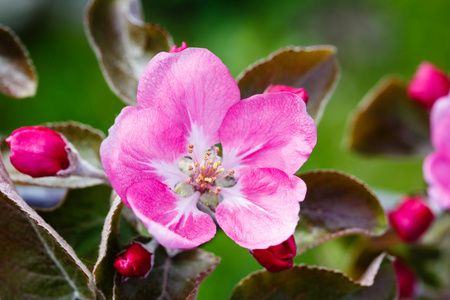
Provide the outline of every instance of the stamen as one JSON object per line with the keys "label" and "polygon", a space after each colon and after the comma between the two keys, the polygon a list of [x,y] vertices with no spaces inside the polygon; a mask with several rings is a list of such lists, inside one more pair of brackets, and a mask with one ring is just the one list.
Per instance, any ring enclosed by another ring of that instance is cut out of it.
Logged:
{"label": "stamen", "polygon": [[187,181],[190,185],[192,182],[191,178],[188,178]]}
{"label": "stamen", "polygon": [[194,147],[194,145],[190,144],[189,143],[188,148],[193,149]]}
{"label": "stamen", "polygon": [[219,147],[215,147],[215,152],[217,155],[220,151]]}
{"label": "stamen", "polygon": [[190,165],[188,168],[189,171],[192,171],[193,170],[193,166]]}
{"label": "stamen", "polygon": [[218,192],[219,192],[223,189],[221,187],[217,187],[216,190]]}
{"label": "stamen", "polygon": [[200,165],[201,164],[197,162],[196,164],[195,162],[195,167],[199,167]]}
{"label": "stamen", "polygon": [[205,183],[205,182],[201,184],[201,187],[204,188],[206,187],[207,183]]}
{"label": "stamen", "polygon": [[204,181],[210,182],[213,180],[211,178],[207,177],[203,179],[205,180]]}
{"label": "stamen", "polygon": [[206,156],[205,155],[203,159],[206,161],[208,161],[210,159]]}
{"label": "stamen", "polygon": [[212,153],[209,151],[207,151],[206,154],[208,156],[210,156]]}
{"label": "stamen", "polygon": [[235,172],[235,171],[231,169],[228,171],[228,173],[230,176],[236,173]]}
{"label": "stamen", "polygon": [[209,160],[209,164],[212,165],[213,165],[214,162],[211,160]]}
{"label": "stamen", "polygon": [[187,151],[190,153],[194,152],[194,150],[190,149]]}
{"label": "stamen", "polygon": [[219,174],[225,170],[226,169],[222,168],[218,170],[216,174],[216,175]]}

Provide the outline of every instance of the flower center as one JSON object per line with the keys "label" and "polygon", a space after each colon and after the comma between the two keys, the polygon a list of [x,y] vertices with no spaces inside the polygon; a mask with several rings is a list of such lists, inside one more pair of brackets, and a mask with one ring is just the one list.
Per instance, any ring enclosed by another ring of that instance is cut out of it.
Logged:
{"label": "flower center", "polygon": [[[217,180],[224,178],[228,175],[231,176],[235,173],[232,169],[227,172],[223,172],[226,170],[222,166],[221,161],[221,157],[218,155],[220,151],[219,147],[215,147],[214,151],[206,151],[201,161],[197,161],[194,156],[192,159],[192,163],[188,166],[188,171],[192,174],[187,180],[188,183],[194,186],[195,189],[201,192],[209,191],[213,193],[218,196],[222,188],[221,186],[217,186]],[[188,145],[188,152],[192,153],[195,145]]]}

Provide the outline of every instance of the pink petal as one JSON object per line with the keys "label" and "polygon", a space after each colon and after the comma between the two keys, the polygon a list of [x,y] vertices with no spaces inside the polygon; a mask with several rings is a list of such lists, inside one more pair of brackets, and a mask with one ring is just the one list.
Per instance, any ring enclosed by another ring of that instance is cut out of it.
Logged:
{"label": "pink petal", "polygon": [[428,191],[428,195],[430,200],[436,203],[443,209],[450,209],[450,159],[449,155],[445,152],[440,151],[436,151],[427,156],[424,162],[423,168],[425,180],[429,184]]}
{"label": "pink petal", "polygon": [[180,181],[185,181],[187,177],[178,168],[178,163],[182,156],[187,154],[187,143],[184,131],[177,124],[173,124],[167,117],[155,109],[138,109],[134,107],[125,107],[116,119],[114,124],[109,130],[109,135],[103,142],[100,149],[102,163],[114,189],[127,206],[126,190],[132,185],[138,182],[153,178],[165,183],[172,187]]}
{"label": "pink petal", "polygon": [[280,170],[267,168],[257,169],[246,168],[241,170],[237,184],[230,188],[223,188],[221,194],[225,199],[217,206],[215,216],[219,225],[229,237],[242,247],[253,249],[265,249],[271,246],[280,244],[289,238],[293,233],[299,219],[300,202],[304,199],[306,192],[306,184],[296,176],[289,176]]}
{"label": "pink petal", "polygon": [[141,220],[148,230],[163,246],[174,249],[185,249],[195,247],[210,240],[215,235],[216,227],[210,216],[198,210],[196,206],[199,195],[198,191],[190,197],[184,198],[176,194],[165,185],[155,180],[151,179],[137,183],[128,189],[127,196],[130,206],[137,217]]}
{"label": "pink petal", "polygon": [[235,169],[241,166],[264,167],[277,168],[289,174],[295,173],[308,158],[316,142],[316,129],[313,119],[307,114],[305,102],[299,97],[291,93],[276,93],[274,94],[255,95],[236,104],[229,110],[223,122],[219,132],[224,154],[223,161],[226,169]]}
{"label": "pink petal", "polygon": [[156,107],[174,121],[182,124],[190,134],[189,143],[194,145],[195,155],[200,156],[208,148],[219,142],[218,130],[226,113],[230,107],[240,99],[240,93],[236,83],[226,67],[219,58],[206,49],[188,48],[178,53],[170,53],[162,52],[155,56],[149,63],[141,76],[138,88],[137,100],[139,108]]}
{"label": "pink petal", "polygon": [[439,98],[435,103],[432,108],[431,113],[431,136],[433,144],[437,148],[442,148],[447,150],[450,154],[450,93],[449,95]]}

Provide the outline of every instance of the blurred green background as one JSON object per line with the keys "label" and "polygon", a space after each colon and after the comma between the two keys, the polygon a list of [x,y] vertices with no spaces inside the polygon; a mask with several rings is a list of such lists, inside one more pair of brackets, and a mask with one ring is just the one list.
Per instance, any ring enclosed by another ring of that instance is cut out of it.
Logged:
{"label": "blurred green background", "polygon": [[[206,47],[221,58],[235,77],[253,62],[284,46],[291,45],[304,46],[330,44],[337,46],[342,77],[326,109],[318,129],[318,143],[308,162],[302,167],[301,171],[317,169],[337,169],[349,173],[366,182],[370,187],[400,194],[423,190],[425,186],[421,169],[422,158],[404,160],[361,157],[347,151],[345,141],[346,128],[350,114],[365,94],[384,74],[393,73],[409,78],[421,61],[428,60],[445,70],[450,70],[449,1],[389,0],[310,0],[246,1],[230,0],[210,1],[202,0],[190,1],[182,0],[144,1],[146,20],[164,26],[172,35],[176,44],[186,41],[189,46]],[[101,74],[96,58],[87,41],[83,28],[83,13],[87,0],[0,0],[0,22],[12,28],[20,37],[28,49],[38,72],[39,84],[36,98],[17,100],[0,95],[0,135],[7,135],[16,128],[48,122],[73,120],[88,124],[106,133],[124,104],[110,91]],[[239,280],[250,273],[261,268],[245,249],[239,247],[221,232],[217,237],[203,247],[222,257],[222,262],[205,282],[200,291],[199,299],[226,299]],[[319,264],[344,269],[349,251],[340,241],[333,241],[296,259],[297,263]]]}

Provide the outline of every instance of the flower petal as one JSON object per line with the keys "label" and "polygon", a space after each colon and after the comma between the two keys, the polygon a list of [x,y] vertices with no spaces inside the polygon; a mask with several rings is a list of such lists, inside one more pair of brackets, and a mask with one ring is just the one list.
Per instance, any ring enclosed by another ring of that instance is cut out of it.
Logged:
{"label": "flower petal", "polygon": [[188,48],[178,53],[159,52],[149,63],[141,76],[138,88],[137,100],[139,108],[155,107],[162,111],[174,121],[182,124],[190,134],[189,142],[195,146],[194,150],[199,158],[205,150],[219,142],[218,129],[227,111],[232,105],[240,100],[240,93],[236,83],[226,67],[219,58],[206,49]]}
{"label": "flower petal", "polygon": [[195,247],[210,240],[215,235],[216,227],[211,217],[197,209],[197,201],[199,197],[199,192],[194,193],[191,197],[184,198],[176,194],[165,185],[155,180],[152,179],[137,183],[128,189],[127,196],[130,206],[137,217],[141,220],[148,230],[163,246],[174,249],[186,249]]}
{"label": "flower petal", "polygon": [[173,187],[176,183],[186,180],[187,176],[178,169],[178,162],[187,151],[187,142],[183,128],[173,123],[156,109],[149,108],[140,110],[132,106],[124,108],[116,119],[114,124],[109,131],[109,135],[103,142],[100,149],[102,163],[114,189],[127,206],[126,190],[135,183],[150,178],[154,178]]}
{"label": "flower petal", "polygon": [[236,104],[230,109],[225,117],[219,132],[220,139],[223,147],[223,161],[225,169],[239,169],[239,166],[265,167],[276,168],[291,174],[295,173],[307,159],[316,143],[316,129],[313,119],[307,114],[305,102],[299,97],[291,93],[278,93],[274,94],[255,95]]}
{"label": "flower petal", "polygon": [[448,95],[440,98],[435,102],[432,108],[431,113],[431,137],[433,144],[436,148],[440,148],[445,149],[450,153],[450,93]]}
{"label": "flower petal", "polygon": [[450,157],[444,152],[440,151],[436,151],[427,156],[424,162],[423,168],[424,176],[426,181],[429,185],[428,190],[428,195],[431,201],[439,205],[440,208],[445,209],[450,209],[450,176],[449,178],[450,170]]}
{"label": "flower petal", "polygon": [[246,168],[240,171],[237,184],[230,188],[223,188],[221,194],[224,200],[217,206],[215,216],[219,225],[229,237],[242,247],[253,249],[265,249],[271,246],[279,244],[288,239],[293,233],[299,219],[300,206],[298,202],[304,199],[306,192],[306,184],[296,176],[289,176],[281,170],[268,168],[254,169]]}

